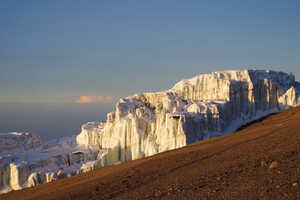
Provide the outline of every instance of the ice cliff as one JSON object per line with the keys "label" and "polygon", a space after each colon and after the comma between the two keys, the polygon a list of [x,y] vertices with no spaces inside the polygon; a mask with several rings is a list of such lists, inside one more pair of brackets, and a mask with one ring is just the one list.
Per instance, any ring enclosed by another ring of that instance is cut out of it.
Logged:
{"label": "ice cliff", "polygon": [[86,124],[82,126],[82,131],[77,137],[77,143],[83,145],[91,145],[111,150],[111,162],[124,161],[141,158],[165,151],[181,147],[194,142],[207,138],[222,135],[227,132],[231,132],[236,128],[246,122],[248,122],[261,116],[299,103],[299,83],[295,82],[295,77],[291,74],[266,70],[237,70],[235,71],[226,71],[200,75],[193,78],[180,81],[171,89],[163,92],[137,94],[126,98],[122,98],[116,105],[115,112],[108,113],[106,122],[95,122]]}
{"label": "ice cliff", "polygon": [[76,174],[103,166],[141,158],[184,146],[203,139],[217,136],[232,132],[237,128],[245,123],[271,113],[294,106],[300,103],[300,83],[296,82],[294,75],[280,72],[265,70],[237,70],[233,71],[226,71],[200,75],[193,78],[180,81],[171,90],[153,93],[143,93],[120,99],[115,108],[114,112],[108,113],[106,122],[89,122],[83,125],[81,133],[75,137],[63,139],[43,144],[38,138],[29,134],[0,134],[0,190],[5,191],[27,187],[51,181],[57,178]]}

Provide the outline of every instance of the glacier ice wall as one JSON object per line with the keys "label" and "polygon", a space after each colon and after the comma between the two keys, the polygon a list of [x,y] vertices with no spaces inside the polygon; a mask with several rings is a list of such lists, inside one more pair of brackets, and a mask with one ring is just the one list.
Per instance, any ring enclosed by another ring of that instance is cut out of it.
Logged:
{"label": "glacier ice wall", "polygon": [[299,104],[299,85],[292,74],[266,70],[237,70],[233,71],[226,71],[200,75],[193,78],[180,81],[171,89],[163,92],[138,94],[122,99],[116,104],[115,111],[108,114],[106,122],[93,122],[82,125],[82,131],[76,138],[78,144],[98,146],[100,148],[110,149],[111,153],[111,163],[120,162],[141,158],[165,151],[181,147],[200,140],[232,131],[231,127],[236,127],[261,115]]}

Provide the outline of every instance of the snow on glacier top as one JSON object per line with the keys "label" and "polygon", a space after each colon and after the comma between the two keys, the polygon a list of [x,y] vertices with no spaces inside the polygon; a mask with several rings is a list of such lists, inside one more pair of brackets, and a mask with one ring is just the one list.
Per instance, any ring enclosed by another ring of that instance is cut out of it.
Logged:
{"label": "snow on glacier top", "polygon": [[200,74],[191,78],[185,79],[182,80],[176,83],[172,89],[169,90],[173,91],[179,90],[187,86],[192,85],[196,85],[199,80],[208,79],[213,79],[224,80],[233,81],[252,82],[256,80],[260,80],[267,79],[271,80],[283,87],[284,92],[285,91],[295,84],[295,77],[292,73],[288,74],[284,72],[280,72],[271,70],[224,70],[226,71],[221,71],[213,72],[206,74]]}

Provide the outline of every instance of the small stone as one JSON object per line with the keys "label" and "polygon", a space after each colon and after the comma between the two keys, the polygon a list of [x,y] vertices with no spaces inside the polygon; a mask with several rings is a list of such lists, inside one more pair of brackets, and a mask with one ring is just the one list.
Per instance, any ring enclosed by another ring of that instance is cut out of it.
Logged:
{"label": "small stone", "polygon": [[274,161],[270,164],[269,168],[272,169],[278,167],[278,161]]}
{"label": "small stone", "polygon": [[161,192],[159,190],[155,191],[155,194],[154,194],[156,197],[161,195]]}
{"label": "small stone", "polygon": [[261,166],[263,167],[267,166],[267,163],[265,161],[261,161]]}
{"label": "small stone", "polygon": [[273,191],[273,189],[271,188],[269,188],[265,191],[269,193]]}

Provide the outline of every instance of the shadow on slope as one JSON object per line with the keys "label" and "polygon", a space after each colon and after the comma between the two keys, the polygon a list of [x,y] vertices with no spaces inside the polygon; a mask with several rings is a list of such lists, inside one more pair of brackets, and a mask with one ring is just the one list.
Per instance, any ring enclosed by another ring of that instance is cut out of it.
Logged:
{"label": "shadow on slope", "polygon": [[237,128],[235,132],[240,131],[248,127],[253,124],[264,121],[266,119],[270,117],[271,116],[279,114],[280,113],[272,113],[268,115],[260,118],[256,120],[254,120],[241,126],[242,127]]}

